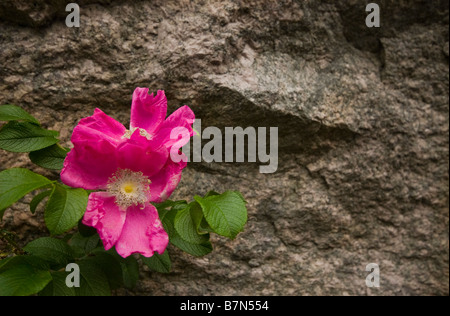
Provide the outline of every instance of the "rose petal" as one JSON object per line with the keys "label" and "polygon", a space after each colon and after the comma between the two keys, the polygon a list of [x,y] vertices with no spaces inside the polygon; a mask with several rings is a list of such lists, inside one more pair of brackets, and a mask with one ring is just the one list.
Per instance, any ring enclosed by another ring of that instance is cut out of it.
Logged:
{"label": "rose petal", "polygon": [[110,249],[117,241],[121,234],[126,218],[126,211],[122,210],[116,205],[114,196],[112,196],[105,192],[96,192],[90,194],[87,209],[82,222],[86,225],[96,228],[106,250]]}
{"label": "rose petal", "polygon": [[117,170],[116,151],[116,147],[124,140],[122,136],[125,132],[125,127],[121,124],[98,109],[96,109],[93,116],[81,120],[74,130],[71,139],[74,146],[65,159],[63,169],[61,173],[61,179],[63,183],[72,187],[77,187],[90,190],[105,189],[109,178]]}
{"label": "rose petal", "polygon": [[[81,119],[77,127],[83,127],[88,130],[90,130],[90,134],[99,134],[103,138],[108,138],[112,142],[120,142],[122,137],[126,133],[126,128],[121,123],[117,121],[113,118],[107,115],[102,111],[100,109],[96,108],[93,115],[89,117]],[[72,138],[75,136],[73,134]]]}
{"label": "rose petal", "polygon": [[153,205],[148,204],[143,208],[140,206],[132,206],[127,209],[126,214],[126,220],[122,230],[122,232],[116,244],[116,250],[118,254],[125,258],[134,253],[139,253],[147,257],[151,257],[155,251],[161,254],[165,251],[169,241],[167,233],[164,231],[156,209]]}
{"label": "rose petal", "polygon": [[195,120],[195,116],[192,110],[187,106],[183,106],[171,114],[161,125],[159,129],[156,133],[154,139],[163,144],[168,148],[172,147],[176,143],[179,148],[185,145],[195,133],[194,132],[192,126]]}
{"label": "rose petal", "polygon": [[182,160],[177,163],[173,162],[169,157],[166,164],[159,173],[155,175],[150,178],[151,181],[150,186],[151,201],[156,203],[160,203],[168,199],[178,185],[181,179],[182,170],[186,167],[187,163]]}
{"label": "rose petal", "polygon": [[139,130],[136,130],[133,135],[119,146],[117,150],[118,166],[122,169],[128,169],[137,172],[142,172],[145,176],[150,177],[159,172],[165,165],[169,155],[168,151],[166,147],[153,141],[149,141],[146,137],[140,135]]}
{"label": "rose petal", "polygon": [[[106,189],[106,185],[109,179],[117,169],[116,153],[116,149],[115,145],[108,141],[95,136],[91,140],[77,141],[72,150],[70,151],[65,159],[63,168],[61,172],[61,181],[68,186],[82,188],[89,190]],[[76,129],[74,134],[80,131],[80,129]]]}
{"label": "rose petal", "polygon": [[167,100],[164,91],[159,90],[155,96],[152,94],[148,95],[149,89],[147,88],[136,88],[133,94],[131,113],[130,129],[136,128],[141,128],[146,130],[150,135],[161,126],[160,125],[164,120],[167,114]]}

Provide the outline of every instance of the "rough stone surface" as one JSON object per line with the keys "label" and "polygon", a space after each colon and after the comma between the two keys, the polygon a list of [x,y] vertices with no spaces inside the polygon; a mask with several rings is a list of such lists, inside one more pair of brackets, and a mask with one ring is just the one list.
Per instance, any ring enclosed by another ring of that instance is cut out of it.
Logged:
{"label": "rough stone surface", "polygon": [[[209,190],[240,189],[249,202],[249,220],[246,229],[233,242],[213,236],[214,252],[199,260],[171,248],[174,270],[169,276],[144,271],[137,289],[118,293],[133,295],[449,295],[449,80],[448,1],[378,1],[381,9],[381,29],[368,29],[365,25],[365,1],[78,1],[81,8],[81,28],[65,27],[65,1],[5,1],[0,4],[0,104],[14,103],[27,109],[47,126],[60,131],[65,144],[69,145],[70,134],[79,119],[90,115],[97,106],[124,123],[128,121],[132,90],[137,86],[166,90],[171,111],[184,104],[192,107],[204,126],[279,126],[279,167],[275,174],[260,174],[257,163],[191,163],[183,175],[182,181],[173,198],[188,198]],[[7,212],[0,227],[19,232],[23,244],[33,236],[46,234],[41,213],[30,216],[24,203],[19,203]],[[365,286],[366,264],[379,263],[381,271],[381,289],[370,289]],[[30,166],[25,155],[16,155],[0,151],[0,169],[16,166]]]}

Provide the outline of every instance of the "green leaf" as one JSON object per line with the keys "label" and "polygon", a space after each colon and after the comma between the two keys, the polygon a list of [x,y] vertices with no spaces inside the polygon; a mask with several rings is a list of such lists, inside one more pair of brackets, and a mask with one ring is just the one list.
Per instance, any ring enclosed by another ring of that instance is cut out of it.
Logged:
{"label": "green leaf", "polygon": [[243,228],[247,221],[247,213],[246,204],[241,195],[233,191],[228,191],[220,195],[216,195],[203,198],[196,196],[194,198],[200,205],[206,220],[215,233],[233,239],[237,236],[237,234],[243,230]]}
{"label": "green leaf", "polygon": [[171,239],[171,243],[180,249],[192,255],[197,257],[201,257],[211,252],[213,249],[212,245],[210,241],[208,241],[202,244],[196,244],[190,243],[184,240],[180,237],[179,236],[175,236]]}
{"label": "green leaf", "polygon": [[80,270],[80,287],[75,289],[78,296],[110,296],[111,292],[108,280],[106,275],[102,269],[90,258],[87,258],[78,262]]}
{"label": "green leaf", "polygon": [[153,203],[153,204],[157,209],[159,211],[166,210],[164,209],[172,208],[179,205],[187,205],[187,201],[183,200],[176,201],[167,200],[161,203]]}
{"label": "green leaf", "polygon": [[196,229],[198,234],[206,234],[212,232],[214,232],[205,219],[204,215],[203,214],[202,209],[199,204],[196,202],[191,205],[190,211],[193,223]]}
{"label": "green leaf", "polygon": [[103,248],[102,250],[98,251],[94,251],[95,256],[90,259],[94,262],[105,274],[109,283],[110,289],[116,289],[122,287],[124,283],[123,280],[122,268],[120,263],[117,258],[109,253],[105,252]]}
{"label": "green leaf", "polygon": [[210,196],[214,196],[219,195],[221,194],[217,192],[212,190],[213,191],[210,191],[203,197],[206,198]]}
{"label": "green leaf", "polygon": [[200,257],[205,255],[211,252],[213,248],[209,240],[201,244],[192,243],[181,238],[174,227],[174,219],[177,214],[177,210],[172,210],[164,213],[160,213],[160,220],[162,221],[164,228],[168,234],[170,242],[177,247],[182,250],[192,255]]}
{"label": "green leaf", "polygon": [[51,273],[52,280],[40,293],[39,291],[39,296],[76,296],[76,292],[74,287],[68,287],[66,284],[66,279],[69,273],[64,271],[56,271]]}
{"label": "green leaf", "polygon": [[26,121],[37,124],[39,125],[39,121],[27,112],[21,108],[17,106],[13,105],[1,105],[0,108],[0,121]]}
{"label": "green leaf", "polygon": [[85,237],[83,236],[79,233],[75,233],[70,240],[69,243],[73,250],[76,258],[82,257],[91,253],[99,244],[99,236],[96,234],[89,237]]}
{"label": "green leaf", "polygon": [[0,220],[5,209],[30,192],[52,184],[50,180],[29,170],[21,168],[12,168],[0,172]]}
{"label": "green leaf", "polygon": [[238,195],[245,204],[249,203],[245,200],[245,199],[241,192],[237,191],[231,191]]}
{"label": "green leaf", "polygon": [[66,265],[74,259],[74,254],[72,250],[68,244],[61,240],[49,237],[43,237],[35,240],[27,244],[24,248],[25,251],[50,263],[51,264],[62,265]]}
{"label": "green leaf", "polygon": [[40,291],[52,280],[48,267],[39,258],[32,256],[16,256],[7,261],[6,264],[2,265],[0,269],[0,296],[26,296],[38,293]]}
{"label": "green leaf", "polygon": [[43,260],[36,256],[30,255],[17,255],[19,256],[14,256],[9,258],[7,258],[11,260],[7,260],[5,264],[0,265],[0,271],[2,271],[6,270],[15,265],[24,264],[29,265],[36,269],[43,270],[48,270],[49,268],[49,263],[44,260]]}
{"label": "green leaf", "polygon": [[94,227],[87,226],[83,224],[81,218],[78,223],[78,230],[81,235],[81,236],[85,237],[89,237],[94,235],[98,232],[97,231]]}
{"label": "green leaf", "polygon": [[176,231],[181,238],[190,243],[195,244],[201,244],[206,242],[209,240],[209,236],[205,235],[200,235],[197,231],[197,227],[192,218],[191,213],[191,209],[196,203],[195,202],[188,205],[183,209],[178,211],[175,217],[174,222],[174,226]]}
{"label": "green leaf", "polygon": [[139,265],[135,257],[131,256],[124,258],[117,254],[116,249],[115,251],[114,247],[107,251],[107,253],[113,256],[120,263],[122,270],[123,283],[126,288],[131,289],[135,287],[139,278]]}
{"label": "green leaf", "polygon": [[1,260],[0,261],[0,268],[1,270],[2,266],[4,266],[7,262],[13,258],[14,257],[8,257],[6,258],[5,258]]}
{"label": "green leaf", "polygon": [[61,234],[77,225],[79,220],[84,214],[86,210],[88,199],[88,195],[86,191],[82,189],[65,188],[60,185],[55,185],[54,189],[48,201],[44,216],[47,227],[52,234]]}
{"label": "green leaf", "polygon": [[57,143],[58,139],[54,137],[58,136],[57,132],[44,129],[32,123],[11,121],[0,129],[0,148],[12,152],[31,152],[45,148]]}
{"label": "green leaf", "polygon": [[144,264],[146,264],[151,270],[162,273],[169,273],[171,269],[171,261],[167,250],[161,255],[155,252],[152,257],[145,257],[141,255],[141,258]]}
{"label": "green leaf", "polygon": [[51,146],[37,151],[30,152],[29,155],[30,160],[35,164],[41,167],[48,169],[56,170],[60,170],[63,168],[63,164],[66,156],[69,150],[64,148],[57,144]]}
{"label": "green leaf", "polygon": [[130,257],[125,258],[121,264],[124,283],[125,287],[129,289],[131,289],[135,287],[139,278],[139,265],[137,261],[134,257],[130,256]]}
{"label": "green leaf", "polygon": [[38,205],[42,202],[43,199],[49,196],[52,192],[52,190],[47,190],[38,194],[34,197],[30,203],[30,210],[32,214],[34,214]]}

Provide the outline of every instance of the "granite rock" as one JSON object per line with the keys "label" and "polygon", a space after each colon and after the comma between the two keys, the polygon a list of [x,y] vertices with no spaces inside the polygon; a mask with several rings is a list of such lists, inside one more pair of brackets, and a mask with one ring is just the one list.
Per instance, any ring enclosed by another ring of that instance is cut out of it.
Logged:
{"label": "granite rock", "polygon": [[[81,9],[81,28],[69,28],[64,24],[66,0],[5,1],[0,3],[0,104],[12,103],[24,107],[41,120],[45,126],[60,131],[64,144],[70,146],[70,133],[80,118],[91,115],[96,106],[127,125],[132,91],[139,86],[165,90],[171,111],[184,104],[190,105],[204,126],[279,127],[279,163],[277,173],[261,175],[258,163],[190,163],[173,198],[182,199],[211,191],[240,190],[248,201],[249,220],[245,230],[233,241],[213,236],[214,252],[199,260],[172,248],[173,273],[164,275],[144,270],[136,290],[119,292],[128,295],[449,295],[449,80],[448,1],[396,1],[380,0],[381,28],[368,29],[365,24],[365,1],[230,1],[78,1]],[[34,236],[46,235],[41,213],[29,216],[25,202],[29,198],[7,211],[0,227],[18,232],[23,244]],[[25,156],[0,151],[0,169],[17,166],[33,167]],[[380,264],[381,288],[367,289],[365,266],[370,263]],[[58,174],[46,171],[45,175],[56,178]]]}

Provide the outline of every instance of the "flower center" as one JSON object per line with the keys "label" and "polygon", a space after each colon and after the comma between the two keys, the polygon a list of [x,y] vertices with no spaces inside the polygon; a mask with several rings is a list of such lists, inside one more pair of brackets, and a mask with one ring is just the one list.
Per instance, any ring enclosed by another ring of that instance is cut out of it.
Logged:
{"label": "flower center", "polygon": [[107,186],[108,192],[116,198],[115,203],[123,210],[124,210],[133,205],[141,205],[143,206],[148,202],[150,194],[150,189],[149,184],[152,182],[141,172],[134,172],[128,169],[118,169],[109,180]]}
{"label": "flower center", "polygon": [[128,194],[133,192],[135,189],[135,188],[133,184],[128,184],[124,186],[124,189],[125,193],[129,193]]}
{"label": "flower center", "polygon": [[152,136],[144,129],[136,127],[133,128],[129,130],[126,130],[126,131],[122,137],[125,138],[130,139],[133,134],[136,130],[139,130],[140,135],[147,138],[149,140],[153,139],[152,138]]}

